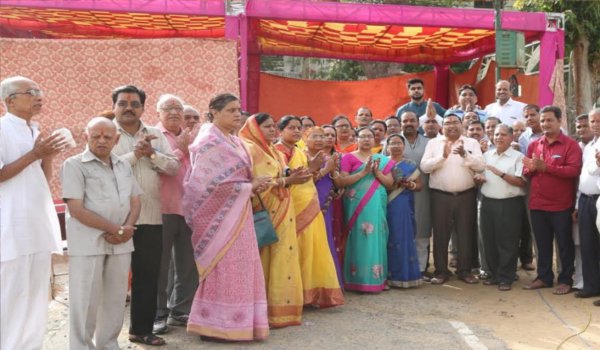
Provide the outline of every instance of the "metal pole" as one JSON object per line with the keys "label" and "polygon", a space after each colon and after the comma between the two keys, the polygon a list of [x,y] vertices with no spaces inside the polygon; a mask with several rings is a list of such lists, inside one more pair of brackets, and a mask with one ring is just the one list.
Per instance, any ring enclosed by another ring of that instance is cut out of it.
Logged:
{"label": "metal pole", "polygon": [[[501,18],[502,0],[494,0],[495,18],[495,26],[496,48],[496,58],[497,58],[497,54],[499,33],[501,30]],[[501,78],[501,69],[498,64],[498,60],[496,59],[496,67],[495,74],[496,82],[500,80]]]}

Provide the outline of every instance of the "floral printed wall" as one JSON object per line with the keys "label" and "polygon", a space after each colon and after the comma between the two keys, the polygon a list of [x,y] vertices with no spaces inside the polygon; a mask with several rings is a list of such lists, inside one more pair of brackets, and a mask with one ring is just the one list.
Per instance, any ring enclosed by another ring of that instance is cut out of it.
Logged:
{"label": "floral printed wall", "polygon": [[[201,113],[206,111],[210,98],[218,93],[229,92],[239,95],[237,52],[236,43],[231,41],[206,39],[58,40],[14,39],[0,38],[0,80],[15,75],[25,76],[37,82],[45,92],[43,112],[34,118],[40,125],[43,132],[50,133],[54,130],[63,127],[70,128],[79,147],[64,152],[54,162],[54,175],[51,185],[54,199],[60,198],[60,167],[64,159],[84,149],[83,130],[90,118],[112,107],[110,92],[116,87],[127,84],[133,84],[145,90],[148,96],[142,121],[153,126],[157,122],[156,101],[162,93],[171,93],[179,96],[187,103],[196,107]],[[0,107],[0,115],[5,112],[3,103]]]}

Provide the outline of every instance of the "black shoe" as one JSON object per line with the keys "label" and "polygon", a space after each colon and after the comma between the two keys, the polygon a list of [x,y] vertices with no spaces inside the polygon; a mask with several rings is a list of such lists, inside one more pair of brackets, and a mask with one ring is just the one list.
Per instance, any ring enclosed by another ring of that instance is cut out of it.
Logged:
{"label": "black shoe", "polygon": [[575,298],[589,298],[591,297],[600,296],[600,293],[597,293],[587,292],[583,290],[579,290],[581,291],[576,291],[574,294]]}

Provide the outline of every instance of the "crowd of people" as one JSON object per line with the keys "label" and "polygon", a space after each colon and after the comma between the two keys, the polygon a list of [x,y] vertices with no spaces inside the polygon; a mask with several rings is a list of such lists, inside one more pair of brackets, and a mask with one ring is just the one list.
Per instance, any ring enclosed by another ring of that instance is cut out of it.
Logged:
{"label": "crowd of people", "polygon": [[[557,106],[540,107],[513,100],[508,80],[496,84],[496,102],[480,109],[475,88],[466,84],[458,90],[458,104],[447,109],[425,97],[424,81],[413,78],[406,84],[411,101],[398,109],[397,114],[375,120],[369,107],[360,107],[353,119],[337,114],[329,124],[318,125],[311,117],[284,116],[277,120],[267,113],[245,114],[237,97],[227,93],[214,96],[204,114],[173,94],[160,95],[155,109],[160,121],[153,127],[142,122],[147,94],[132,84],[112,90],[112,110],[90,119],[85,130],[86,149],[61,164],[62,197],[68,208],[66,224],[69,260],[69,348],[118,348],[117,338],[123,325],[128,288],[131,299],[129,341],[154,346],[165,345],[162,335],[172,326],[183,326],[206,341],[248,341],[268,338],[270,328],[300,325],[304,307],[323,308],[344,305],[344,292],[376,293],[395,288],[414,288],[426,283],[442,285],[454,276],[468,284],[480,283],[508,292],[518,277],[516,269],[537,270],[536,278],[522,287],[529,290],[554,287],[553,294],[564,295],[576,288],[575,298],[600,296],[600,244],[596,208],[600,187],[600,108],[576,118],[577,142],[561,130],[562,112]],[[52,160],[67,147],[69,135],[41,133],[32,118],[41,111],[44,94],[36,82],[24,77],[11,77],[0,82],[0,94],[8,112],[0,120],[0,184],[2,189],[1,302],[1,347],[9,349],[41,348],[47,315],[47,292],[52,252],[60,252],[60,230],[47,180],[52,176]],[[277,239],[260,246],[256,236],[272,229]],[[261,211],[267,212],[268,226],[254,217]],[[553,268],[554,241],[557,253],[557,282]]]}

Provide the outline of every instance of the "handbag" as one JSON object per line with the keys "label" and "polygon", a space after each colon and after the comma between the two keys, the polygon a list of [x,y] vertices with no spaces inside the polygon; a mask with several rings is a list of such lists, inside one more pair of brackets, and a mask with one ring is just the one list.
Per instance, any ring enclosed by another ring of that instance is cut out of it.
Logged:
{"label": "handbag", "polygon": [[278,242],[278,238],[270,217],[268,212],[265,208],[264,204],[259,194],[257,194],[261,207],[261,209],[253,213],[254,225],[255,228],[257,241],[259,249],[271,244]]}

